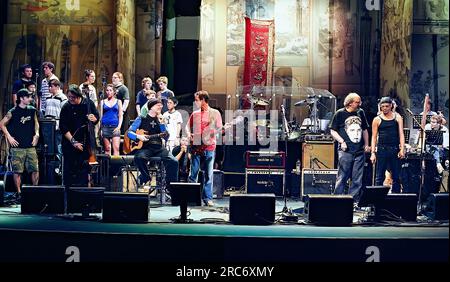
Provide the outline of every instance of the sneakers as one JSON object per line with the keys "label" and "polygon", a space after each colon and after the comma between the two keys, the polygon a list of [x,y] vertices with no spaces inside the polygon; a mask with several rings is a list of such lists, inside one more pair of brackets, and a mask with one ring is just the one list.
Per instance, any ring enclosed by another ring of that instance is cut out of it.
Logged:
{"label": "sneakers", "polygon": [[204,201],[205,205],[205,206],[212,207],[214,206],[214,202],[211,200],[206,200]]}

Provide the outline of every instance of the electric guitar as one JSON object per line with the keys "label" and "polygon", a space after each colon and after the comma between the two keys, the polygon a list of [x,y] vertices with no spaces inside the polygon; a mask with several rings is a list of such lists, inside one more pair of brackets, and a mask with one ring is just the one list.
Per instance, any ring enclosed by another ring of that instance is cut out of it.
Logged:
{"label": "electric guitar", "polygon": [[160,138],[164,138],[168,136],[169,134],[167,131],[156,134],[148,135],[148,132],[143,129],[139,129],[135,131],[137,135],[145,135],[147,139],[147,141],[135,140],[137,141],[131,140],[128,136],[128,131],[125,132],[124,139],[123,150],[124,154],[129,154],[136,150],[141,149],[145,143],[153,139]]}

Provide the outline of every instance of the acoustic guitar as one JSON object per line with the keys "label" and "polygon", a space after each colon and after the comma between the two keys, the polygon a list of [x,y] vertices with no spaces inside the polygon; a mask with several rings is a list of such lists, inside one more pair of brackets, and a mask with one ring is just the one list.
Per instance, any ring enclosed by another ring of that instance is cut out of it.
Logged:
{"label": "acoustic guitar", "polygon": [[143,129],[139,129],[135,131],[137,135],[145,135],[148,140],[147,141],[135,140],[137,141],[131,140],[128,136],[128,131],[126,131],[124,137],[123,150],[124,154],[129,154],[136,150],[141,149],[145,143],[153,139],[160,138],[164,138],[168,136],[169,134],[167,131],[156,134],[148,135],[148,132]]}

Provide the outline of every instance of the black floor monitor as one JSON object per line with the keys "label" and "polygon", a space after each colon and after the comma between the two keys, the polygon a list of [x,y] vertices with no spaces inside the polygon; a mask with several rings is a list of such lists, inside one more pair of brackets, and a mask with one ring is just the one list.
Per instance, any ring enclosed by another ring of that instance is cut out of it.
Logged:
{"label": "black floor monitor", "polygon": [[390,189],[390,187],[386,186],[365,186],[361,191],[360,199],[358,203],[359,208],[360,207],[374,207],[382,203],[385,199]]}
{"label": "black floor monitor", "polygon": [[187,222],[187,206],[201,206],[201,200],[202,188],[200,183],[192,183],[172,182],[169,189],[171,197],[171,201],[173,206],[180,206],[180,215],[179,222]]}
{"label": "black floor monitor", "polygon": [[31,186],[23,185],[21,191],[21,213],[51,214],[64,214],[64,187],[60,186]]}
{"label": "black floor monitor", "polygon": [[81,214],[81,219],[87,219],[94,218],[89,214],[94,213],[101,213],[103,205],[103,199],[105,188],[103,187],[72,187],[68,190],[67,197],[67,214]]}

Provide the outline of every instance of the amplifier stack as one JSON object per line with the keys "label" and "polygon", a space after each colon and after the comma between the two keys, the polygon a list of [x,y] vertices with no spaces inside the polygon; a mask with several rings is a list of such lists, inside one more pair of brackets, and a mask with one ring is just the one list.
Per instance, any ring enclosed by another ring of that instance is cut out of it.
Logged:
{"label": "amplifier stack", "polygon": [[285,164],[286,161],[284,152],[251,151],[246,152],[246,164],[245,181],[246,193],[272,193],[278,196],[284,196]]}

